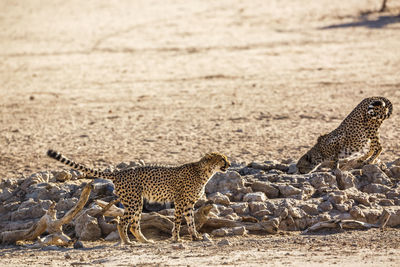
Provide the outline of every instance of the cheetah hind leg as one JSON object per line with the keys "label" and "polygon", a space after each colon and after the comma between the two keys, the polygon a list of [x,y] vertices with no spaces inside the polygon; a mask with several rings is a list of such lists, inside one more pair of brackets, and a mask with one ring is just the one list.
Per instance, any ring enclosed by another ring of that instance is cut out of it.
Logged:
{"label": "cheetah hind leg", "polygon": [[188,228],[189,233],[191,237],[192,241],[197,241],[202,239],[198,233],[195,226],[194,217],[194,213],[193,211],[194,205],[191,205],[187,207],[184,212],[184,216],[186,220]]}
{"label": "cheetah hind leg", "polygon": [[149,239],[146,239],[144,235],[142,234],[140,226],[141,211],[140,210],[135,212],[134,217],[132,221],[132,223],[130,227],[130,232],[135,236],[136,240],[142,243],[154,243],[154,241]]}

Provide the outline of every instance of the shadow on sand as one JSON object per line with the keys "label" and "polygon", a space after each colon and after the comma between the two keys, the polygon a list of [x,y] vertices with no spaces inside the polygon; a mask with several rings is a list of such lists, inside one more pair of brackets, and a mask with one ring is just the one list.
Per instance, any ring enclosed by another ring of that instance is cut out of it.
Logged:
{"label": "shadow on sand", "polygon": [[323,30],[340,28],[359,27],[364,27],[374,29],[378,29],[386,27],[386,26],[391,24],[400,23],[400,15],[383,15],[373,19],[369,18],[368,15],[361,15],[358,21],[354,22],[339,24],[335,24],[319,28],[319,29]]}

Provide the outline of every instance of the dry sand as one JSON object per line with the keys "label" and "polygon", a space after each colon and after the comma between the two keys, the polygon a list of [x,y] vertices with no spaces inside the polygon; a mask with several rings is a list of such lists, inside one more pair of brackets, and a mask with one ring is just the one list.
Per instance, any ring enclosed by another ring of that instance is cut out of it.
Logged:
{"label": "dry sand", "polygon": [[[389,161],[400,157],[399,109],[400,103],[400,7],[398,1],[388,1],[389,11],[383,13],[369,12],[380,9],[380,0],[318,1],[234,1],[94,1],[4,1],[0,1],[0,178],[19,178],[40,170],[59,169],[59,165],[44,155],[48,147],[58,150],[76,161],[100,168],[126,161],[142,159],[146,162],[175,164],[196,160],[205,152],[218,151],[225,153],[234,161],[243,162],[299,158],[315,141],[318,135],[333,130],[350,111],[365,97],[380,95],[388,97],[394,105],[393,117],[382,125],[381,134],[384,150],[380,160]],[[396,265],[400,263],[397,249],[399,231],[393,230],[383,234],[376,231],[345,233],[316,237],[327,241],[313,245],[314,251],[301,244],[310,237],[296,237],[300,243],[293,243],[291,237],[252,237],[241,240],[233,240],[234,246],[222,247],[214,246],[203,248],[201,243],[188,244],[189,249],[175,250],[168,244],[145,245],[126,249],[109,248],[109,243],[99,243],[100,249],[67,252],[74,258],[66,261],[63,252],[29,250],[1,247],[0,265],[16,263],[57,265],[80,261],[73,254],[81,255],[86,263],[102,258],[105,250],[110,255],[104,265],[160,263],[162,257],[164,264],[201,265],[234,264],[308,265],[333,264],[358,266],[365,257],[370,264]],[[373,245],[353,246],[351,241],[353,237]],[[338,257],[327,261],[325,255],[334,251]]]}

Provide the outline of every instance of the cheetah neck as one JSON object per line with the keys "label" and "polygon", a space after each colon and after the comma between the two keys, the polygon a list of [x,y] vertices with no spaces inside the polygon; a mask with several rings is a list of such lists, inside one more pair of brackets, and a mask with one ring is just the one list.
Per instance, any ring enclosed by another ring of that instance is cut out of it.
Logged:
{"label": "cheetah neck", "polygon": [[201,179],[203,183],[207,183],[210,178],[217,172],[217,166],[215,166],[211,164],[208,162],[200,162],[202,161],[198,162],[198,171],[200,175]]}

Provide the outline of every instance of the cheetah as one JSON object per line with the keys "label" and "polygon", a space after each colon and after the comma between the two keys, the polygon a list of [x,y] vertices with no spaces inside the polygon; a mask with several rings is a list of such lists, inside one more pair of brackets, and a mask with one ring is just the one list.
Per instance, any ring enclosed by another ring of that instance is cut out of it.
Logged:
{"label": "cheetah", "polygon": [[114,191],[125,208],[124,213],[118,222],[117,227],[121,241],[121,245],[128,245],[133,244],[129,239],[127,232],[129,222],[131,224],[130,230],[138,242],[154,242],[145,238],[140,229],[140,221],[144,198],[150,201],[161,202],[174,202],[175,206],[174,225],[172,232],[172,239],[175,243],[181,241],[179,234],[181,225],[182,215],[185,217],[192,240],[200,240],[200,236],[196,230],[193,214],[194,206],[196,202],[204,193],[205,185],[216,172],[226,172],[230,166],[230,162],[225,155],[216,152],[208,153],[198,161],[178,166],[141,166],[124,170],[111,172],[104,172],[88,168],[80,164],[78,164],[68,159],[56,151],[48,150],[47,155],[77,170],[82,171],[85,176],[102,178],[111,180],[115,187]]}
{"label": "cheetah", "polygon": [[322,162],[329,161],[333,161],[333,171],[339,171],[339,159],[354,159],[358,157],[358,163],[373,164],[382,151],[379,135],[379,129],[383,121],[389,118],[393,109],[392,104],[386,97],[369,97],[361,101],[356,107],[343,121],[336,129],[329,133],[321,136],[317,139],[317,143],[307,152],[301,157],[297,163],[297,167],[300,173],[304,174],[315,170]]}

